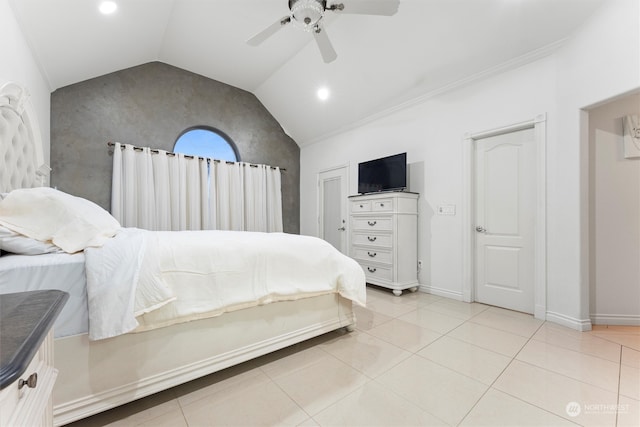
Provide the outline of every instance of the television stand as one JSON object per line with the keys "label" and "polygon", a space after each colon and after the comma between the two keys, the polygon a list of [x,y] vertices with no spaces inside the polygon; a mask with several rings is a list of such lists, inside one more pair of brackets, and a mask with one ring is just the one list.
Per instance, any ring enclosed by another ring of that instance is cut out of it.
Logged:
{"label": "television stand", "polygon": [[396,296],[401,296],[404,290],[417,291],[419,284],[417,278],[417,203],[419,194],[405,191],[393,191],[364,194],[350,197],[350,215],[351,237],[350,255],[362,266],[368,283],[391,289]]}

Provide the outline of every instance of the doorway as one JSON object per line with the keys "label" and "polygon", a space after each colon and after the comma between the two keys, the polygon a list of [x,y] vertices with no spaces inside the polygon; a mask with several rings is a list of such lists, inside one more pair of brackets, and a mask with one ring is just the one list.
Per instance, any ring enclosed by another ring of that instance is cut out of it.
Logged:
{"label": "doorway", "polygon": [[475,301],[533,314],[537,318],[544,319],[546,311],[546,243],[545,115],[540,115],[533,120],[506,127],[468,135],[465,139],[464,161],[465,183],[465,201],[463,213],[465,255],[463,262],[463,301]]}
{"label": "doorway", "polygon": [[319,237],[327,241],[343,253],[348,255],[347,226],[347,208],[348,186],[348,166],[342,166],[320,172],[318,176],[319,198],[318,208]]}
{"label": "doorway", "polygon": [[627,118],[640,117],[640,90],[613,98],[584,110],[583,121],[587,123],[588,133],[588,164],[584,164],[588,181],[588,231],[588,260],[584,260],[588,274],[589,316],[593,326],[611,325],[640,326],[640,150],[640,139],[633,136],[632,126],[626,127]]}

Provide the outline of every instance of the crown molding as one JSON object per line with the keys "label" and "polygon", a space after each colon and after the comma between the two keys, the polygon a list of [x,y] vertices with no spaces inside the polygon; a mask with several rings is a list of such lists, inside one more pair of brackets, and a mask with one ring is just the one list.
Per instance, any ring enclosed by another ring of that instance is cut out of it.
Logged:
{"label": "crown molding", "polygon": [[549,56],[553,54],[567,42],[568,38],[564,38],[555,42],[534,50],[525,54],[484,70],[465,78],[453,82],[381,111],[370,115],[364,118],[311,139],[300,144],[300,148],[320,143],[329,138],[361,127],[403,110],[410,108],[423,103],[430,99],[443,94],[489,78],[534,62]]}

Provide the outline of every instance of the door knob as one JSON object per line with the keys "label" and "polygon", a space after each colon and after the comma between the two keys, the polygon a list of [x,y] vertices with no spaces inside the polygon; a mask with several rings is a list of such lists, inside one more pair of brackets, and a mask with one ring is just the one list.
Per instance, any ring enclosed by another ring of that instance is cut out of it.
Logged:
{"label": "door knob", "polygon": [[481,226],[478,226],[474,229],[478,232],[485,233],[486,231],[486,229],[485,228]]}

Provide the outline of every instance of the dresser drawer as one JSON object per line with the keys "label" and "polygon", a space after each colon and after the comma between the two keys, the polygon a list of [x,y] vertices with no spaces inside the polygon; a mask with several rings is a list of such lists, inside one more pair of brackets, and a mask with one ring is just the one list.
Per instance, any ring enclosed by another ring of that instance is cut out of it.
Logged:
{"label": "dresser drawer", "polygon": [[352,220],[352,230],[366,230],[375,231],[379,230],[384,231],[391,231],[392,229],[393,223],[391,218],[369,217],[354,217]]}
{"label": "dresser drawer", "polygon": [[354,245],[377,246],[391,248],[393,242],[393,238],[391,234],[382,234],[372,233],[354,232],[352,242]]}
{"label": "dresser drawer", "polygon": [[378,200],[373,201],[371,210],[374,212],[389,212],[393,210],[393,199],[382,199]]}
{"label": "dresser drawer", "polygon": [[354,246],[352,252],[352,257],[360,260],[367,261],[372,261],[389,264],[392,264],[393,260],[392,252],[390,250],[380,249],[376,249],[366,248]]}
{"label": "dresser drawer", "polygon": [[361,263],[366,277],[367,282],[370,282],[375,284],[377,280],[388,281],[386,282],[392,281],[393,276],[393,272],[391,267],[380,266],[366,263]]}
{"label": "dresser drawer", "polygon": [[[57,371],[52,366],[51,354],[53,343],[53,336],[50,332],[22,375],[17,380],[10,384],[0,392],[0,426],[21,425],[48,425],[50,416],[47,412],[50,398],[57,375]],[[21,388],[20,380],[27,381],[31,376],[31,385],[24,384]]]}
{"label": "dresser drawer", "polygon": [[[10,425],[10,419],[13,415],[13,409],[18,407],[18,405],[33,398],[35,389],[25,385],[20,388],[19,381],[28,379],[31,374],[36,374],[38,380],[42,378],[42,371],[45,366],[42,356],[42,350],[39,350],[31,361],[23,374],[18,379],[3,389],[0,395],[0,402],[4,410],[0,414],[0,425]],[[36,381],[36,387],[39,385]],[[6,408],[12,408],[7,410]]]}
{"label": "dresser drawer", "polygon": [[365,212],[370,212],[372,209],[372,202],[370,201],[352,201],[351,204],[351,211],[352,213]]}

